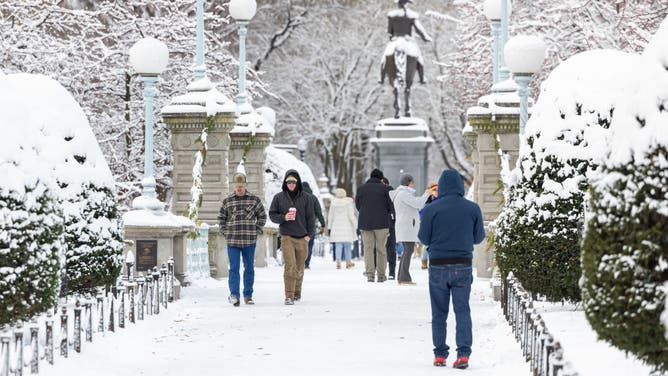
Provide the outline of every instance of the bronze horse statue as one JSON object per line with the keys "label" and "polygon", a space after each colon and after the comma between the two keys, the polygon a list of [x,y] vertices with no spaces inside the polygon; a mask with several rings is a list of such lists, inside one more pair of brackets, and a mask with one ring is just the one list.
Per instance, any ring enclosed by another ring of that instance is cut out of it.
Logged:
{"label": "bronze horse statue", "polygon": [[404,116],[411,117],[411,111],[410,90],[417,71],[420,83],[424,84],[424,68],[421,53],[412,35],[413,29],[426,42],[432,41],[431,37],[427,34],[418,20],[418,14],[405,7],[412,0],[396,0],[399,8],[388,12],[388,32],[390,36],[390,41],[387,45],[381,66],[381,84],[387,76],[389,84],[393,87],[395,118],[400,118],[399,91],[403,88],[404,96]]}

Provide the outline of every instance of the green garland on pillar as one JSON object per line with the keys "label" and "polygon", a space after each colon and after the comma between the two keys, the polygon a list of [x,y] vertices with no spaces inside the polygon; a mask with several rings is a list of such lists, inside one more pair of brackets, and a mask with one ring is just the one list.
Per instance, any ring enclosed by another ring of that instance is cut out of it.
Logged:
{"label": "green garland on pillar", "polygon": [[[192,169],[193,183],[191,190],[191,199],[186,210],[185,216],[186,216],[195,223],[197,221],[203,198],[202,181],[202,173],[203,169],[206,164],[206,160],[208,148],[208,137],[214,125],[214,116],[206,116],[206,123],[200,135],[195,141],[201,143],[201,149],[195,153],[195,162]],[[189,238],[193,238],[197,237],[197,231],[193,230],[188,235]]]}

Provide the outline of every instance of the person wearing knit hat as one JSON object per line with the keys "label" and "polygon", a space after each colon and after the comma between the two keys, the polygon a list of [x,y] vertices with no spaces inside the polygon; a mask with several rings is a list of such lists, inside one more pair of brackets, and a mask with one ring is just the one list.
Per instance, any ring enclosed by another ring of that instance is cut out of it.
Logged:
{"label": "person wearing knit hat", "polygon": [[230,292],[228,300],[235,307],[240,306],[240,259],[242,259],[244,268],[243,277],[243,295],[245,304],[255,304],[252,297],[254,281],[254,259],[257,235],[262,234],[267,217],[264,207],[260,198],[247,191],[247,178],[241,162],[232,178],[232,185],[234,192],[223,200],[218,217],[221,233],[226,239],[229,264],[229,272],[228,285]]}
{"label": "person wearing knit hat", "polygon": [[388,187],[382,183],[382,171],[374,169],[366,183],[359,187],[355,196],[355,205],[359,213],[358,226],[362,234],[362,243],[364,248],[365,272],[368,282],[383,282],[387,280],[386,272],[387,262],[386,243],[389,235],[390,217],[394,215],[394,207],[390,199]]}
{"label": "person wearing knit hat", "polygon": [[415,246],[418,241],[417,235],[420,222],[419,211],[425,204],[432,191],[427,190],[419,197],[415,196],[415,182],[413,176],[409,174],[402,174],[400,177],[400,186],[390,193],[396,212],[396,218],[395,227],[396,241],[401,243],[403,247],[403,252],[398,270],[397,280],[400,285],[415,285],[409,272],[411,259]]}

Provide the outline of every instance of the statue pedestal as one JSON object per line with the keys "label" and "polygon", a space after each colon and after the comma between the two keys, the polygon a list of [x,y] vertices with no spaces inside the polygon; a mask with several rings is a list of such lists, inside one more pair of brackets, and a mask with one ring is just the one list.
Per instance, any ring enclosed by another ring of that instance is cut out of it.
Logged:
{"label": "statue pedestal", "polygon": [[379,167],[392,186],[398,186],[401,174],[408,173],[414,177],[417,192],[425,191],[427,184],[427,175],[429,159],[428,151],[429,147],[434,141],[429,135],[429,129],[424,120],[420,118],[410,117],[403,117],[398,119],[390,118],[380,120],[375,127],[376,137],[369,140],[375,145]]}

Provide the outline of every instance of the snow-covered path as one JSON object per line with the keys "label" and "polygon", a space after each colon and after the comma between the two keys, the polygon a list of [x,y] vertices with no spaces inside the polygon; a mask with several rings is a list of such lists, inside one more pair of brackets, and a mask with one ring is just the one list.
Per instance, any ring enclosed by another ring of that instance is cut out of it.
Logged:
{"label": "snow-covered path", "polygon": [[[46,375],[374,375],[429,375],[460,371],[451,369],[452,355],[447,369],[433,367],[427,276],[427,272],[419,269],[419,261],[415,260],[411,273],[417,286],[398,286],[396,282],[368,283],[363,276],[361,263],[351,270],[335,270],[333,263],[316,257],[310,270],[306,271],[302,301],[293,306],[283,305],[282,267],[256,268],[255,306],[232,307],[227,301],[227,281],[200,281],[184,290],[182,299],[168,308],[169,312],[96,340],[93,344],[84,343],[84,350],[68,359],[57,358],[56,367],[42,366],[42,373]],[[529,375],[529,368],[522,358],[520,350],[502,316],[499,303],[492,301],[488,280],[476,279],[471,299],[474,328],[474,346],[468,375]],[[454,348],[454,320],[451,316],[448,343]]]}

